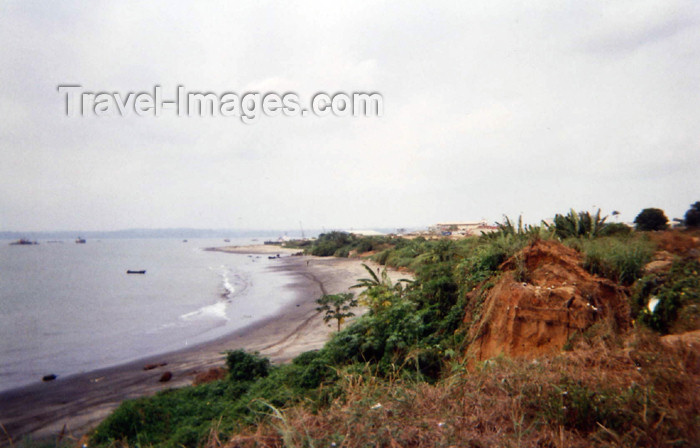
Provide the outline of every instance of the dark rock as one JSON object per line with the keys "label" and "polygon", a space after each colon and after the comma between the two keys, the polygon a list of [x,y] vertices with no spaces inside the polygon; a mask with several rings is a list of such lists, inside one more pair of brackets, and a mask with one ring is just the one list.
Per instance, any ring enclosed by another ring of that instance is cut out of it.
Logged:
{"label": "dark rock", "polygon": [[143,367],[143,370],[147,370],[145,371],[156,369],[154,368],[162,367],[167,365],[168,364],[164,362],[162,363],[148,364]]}
{"label": "dark rock", "polygon": [[172,378],[172,373],[169,371],[165,371],[161,376],[159,380],[159,382],[167,382],[171,380]]}

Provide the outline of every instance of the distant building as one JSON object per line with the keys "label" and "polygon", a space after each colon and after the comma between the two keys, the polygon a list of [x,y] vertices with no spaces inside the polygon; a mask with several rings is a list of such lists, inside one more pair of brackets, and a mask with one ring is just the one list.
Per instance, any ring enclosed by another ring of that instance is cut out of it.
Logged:
{"label": "distant building", "polygon": [[487,222],[482,220],[482,221],[450,222],[438,223],[429,229],[434,233],[442,235],[475,236],[481,235],[483,233],[488,233],[497,230],[496,226],[489,225]]}
{"label": "distant building", "polygon": [[373,230],[349,230],[344,232],[352,234],[359,236],[383,236],[384,234],[380,232]]}

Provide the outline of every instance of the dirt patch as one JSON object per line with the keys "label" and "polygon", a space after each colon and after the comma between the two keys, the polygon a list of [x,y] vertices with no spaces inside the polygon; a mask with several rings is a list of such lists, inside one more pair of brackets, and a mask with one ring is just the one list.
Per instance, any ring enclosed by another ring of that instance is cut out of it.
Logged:
{"label": "dirt patch", "polygon": [[[630,313],[626,290],[609,280],[592,275],[581,267],[581,256],[574,250],[553,241],[536,241],[502,264],[500,268],[502,273],[483,301],[481,316],[470,328],[470,339],[474,341],[467,352],[479,361],[503,354],[510,356],[531,358],[550,353],[560,351],[574,333],[584,331],[597,322],[606,321],[618,330],[628,329],[630,322]],[[467,319],[472,317],[468,312]]]}
{"label": "dirt patch", "polygon": [[700,249],[700,237],[697,231],[687,231],[683,232],[676,230],[666,230],[668,231],[649,232],[649,236],[652,242],[656,244],[658,250],[661,250],[669,252],[673,254],[684,256],[688,255],[691,251]]}
{"label": "dirt patch", "polygon": [[695,330],[679,334],[672,334],[661,337],[661,342],[668,345],[673,346],[679,344],[692,348],[700,353],[700,330]]}
{"label": "dirt patch", "polygon": [[205,372],[197,373],[192,385],[197,385],[210,383],[216,381],[225,379],[227,371],[221,367],[214,367]]}

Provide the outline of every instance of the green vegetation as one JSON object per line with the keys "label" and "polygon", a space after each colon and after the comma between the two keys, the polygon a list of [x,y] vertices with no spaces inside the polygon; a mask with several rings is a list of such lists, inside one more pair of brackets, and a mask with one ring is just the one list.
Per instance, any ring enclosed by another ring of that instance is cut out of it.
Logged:
{"label": "green vegetation", "polygon": [[637,230],[642,231],[650,231],[665,230],[668,226],[668,220],[663,211],[657,208],[648,208],[641,211],[637,216],[634,221]]}
{"label": "green vegetation", "polygon": [[576,213],[572,208],[567,215],[556,214],[552,225],[545,224],[546,227],[553,229],[555,234],[559,239],[563,239],[575,237],[584,238],[594,238],[600,235],[605,227],[606,217],[601,218],[599,209],[595,215],[591,215],[589,211]]}
{"label": "green vegetation", "polygon": [[249,354],[241,350],[227,352],[226,364],[228,368],[229,376],[232,380],[241,382],[246,381],[250,381],[268,376],[270,369],[270,364],[269,360]]}
{"label": "green vegetation", "polygon": [[337,320],[337,331],[340,331],[341,324],[348,318],[355,316],[355,314],[349,310],[358,305],[357,301],[352,293],[343,293],[339,294],[325,295],[316,302],[320,305],[315,309],[318,311],[324,313],[323,321],[326,322],[333,320]]}
{"label": "green vegetation", "polygon": [[648,275],[635,284],[632,297],[632,311],[638,322],[663,334],[667,334],[673,330],[677,332],[697,329],[700,325],[700,261],[690,259],[686,260],[677,260],[668,273]]}
{"label": "green vegetation", "polygon": [[334,231],[322,234],[314,241],[303,245],[290,242],[287,247],[302,247],[308,255],[325,256],[348,257],[351,252],[358,254],[363,254],[367,252],[378,250],[394,243],[400,238],[391,236],[359,236],[345,232]]}
{"label": "green vegetation", "polygon": [[[349,293],[325,295],[317,301],[326,321],[337,320],[338,330],[321,350],[301,354],[289,364],[272,367],[268,360],[238,350],[227,354],[228,379],[161,393],[154,397],[125,402],[93,432],[92,443],[103,446],[123,442],[131,445],[177,447],[218,446],[218,441],[233,438],[230,446],[321,446],[418,445],[491,446],[691,446],[698,436],[697,414],[700,408],[695,386],[697,355],[663,348],[656,334],[700,328],[700,262],[676,257],[669,269],[644,276],[644,268],[656,250],[648,235],[636,233],[624,224],[609,224],[599,213],[569,211],[567,215],[557,215],[551,225],[531,226],[505,217],[495,233],[460,240],[386,237],[361,237],[333,231],[304,246],[305,253],[321,256],[352,256],[366,254],[385,268],[376,271],[365,264],[368,276],[357,280],[358,298]],[[471,327],[480,319],[484,297],[497,281],[506,260],[518,282],[529,282],[530,272],[520,250],[539,239],[555,239],[580,252],[585,270],[610,279],[630,295],[630,309],[637,324],[623,348],[622,337],[611,338],[593,330],[568,343],[566,354],[531,362],[499,358],[481,363],[465,357]],[[413,279],[393,281],[387,273],[386,266],[411,270]],[[368,310],[342,330],[341,325],[358,302]]]}
{"label": "green vegetation", "polygon": [[295,403],[306,398],[323,404],[333,394],[333,390],[323,390],[318,387],[325,381],[335,377],[335,372],[327,367],[327,362],[318,359],[317,352],[303,353],[290,364],[272,367],[266,359],[240,351],[228,353],[229,378],[225,380],[202,385],[164,391],[153,397],[126,401],[96,428],[92,436],[93,443],[100,445],[123,443],[136,446],[191,447],[202,446],[211,436],[224,437],[245,426],[258,423],[268,415],[268,404],[279,407]]}
{"label": "green vegetation", "polygon": [[299,405],[280,410],[275,419],[240,432],[231,441],[231,446],[328,446],[477,446],[546,447],[567,446],[622,447],[695,446],[700,434],[696,413],[700,406],[695,380],[684,372],[693,371],[696,359],[689,350],[681,348],[669,350],[655,336],[638,330],[632,337],[629,348],[604,349],[590,346],[580,348],[576,352],[537,360],[513,360],[501,357],[465,368],[465,364],[452,362],[444,379],[434,385],[396,374],[378,378],[370,368],[341,371],[337,383],[344,394],[321,412]]}
{"label": "green vegetation", "polygon": [[690,209],[685,213],[684,220],[684,224],[688,227],[695,228],[700,227],[700,201],[699,201],[691,205]]}
{"label": "green vegetation", "polygon": [[592,240],[587,240],[579,242],[580,247],[585,256],[583,266],[590,272],[610,279],[623,285],[629,285],[642,276],[643,267],[651,260],[653,252],[653,245],[644,239],[627,237],[621,238],[604,237]]}

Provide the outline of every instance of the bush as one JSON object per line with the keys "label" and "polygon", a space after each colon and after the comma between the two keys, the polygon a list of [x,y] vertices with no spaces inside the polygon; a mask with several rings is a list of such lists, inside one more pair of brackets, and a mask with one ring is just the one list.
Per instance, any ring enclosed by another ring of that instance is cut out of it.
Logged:
{"label": "bush", "polygon": [[600,233],[601,236],[627,236],[631,234],[632,228],[625,224],[621,223],[607,223],[603,228]]}
{"label": "bush", "polygon": [[700,201],[699,201],[691,205],[691,207],[685,214],[684,224],[688,227],[700,227]]}
{"label": "bush", "polygon": [[420,342],[426,331],[422,317],[422,313],[417,311],[415,305],[406,300],[399,300],[387,307],[376,312],[371,312],[361,317],[349,327],[335,334],[322,350],[322,356],[332,364],[339,366],[355,363],[362,363],[369,362],[377,365],[378,372],[386,374],[392,371],[392,365],[401,365],[409,351]]}
{"label": "bush", "polygon": [[381,252],[373,257],[372,259],[376,262],[381,265],[386,265],[390,255],[392,251],[390,249],[386,249]]}
{"label": "bush", "polygon": [[217,382],[209,384],[162,392],[153,397],[127,401],[123,402],[117,409],[98,426],[92,436],[92,442],[98,444],[113,445],[117,442],[125,442],[130,445],[137,446],[190,447],[194,448],[203,444],[210,432],[212,421],[223,416],[227,421],[240,414],[233,414],[231,404],[241,397],[246,389],[224,382]]}
{"label": "bush", "polygon": [[227,352],[226,363],[229,370],[229,378],[233,381],[249,381],[268,376],[270,369],[270,361],[266,358],[259,357],[257,354],[249,354],[242,350],[236,350]]}
{"label": "bush", "polygon": [[299,370],[295,377],[296,384],[301,388],[306,389],[312,389],[318,387],[325,382],[331,382],[337,380],[337,375],[334,369],[329,366],[329,362],[321,351],[316,350],[302,353],[293,360],[292,364],[298,368]]}
{"label": "bush", "polygon": [[652,231],[663,230],[667,228],[668,219],[662,210],[657,208],[646,208],[638,214],[634,221],[637,230],[644,231]]}
{"label": "bush", "polygon": [[364,238],[360,240],[356,246],[356,250],[358,254],[359,254],[371,251],[373,248],[372,240],[368,238]]}
{"label": "bush", "polygon": [[[321,234],[310,249],[310,254],[317,256],[332,256],[343,247],[351,244],[356,238],[351,234],[344,232],[333,231],[328,233]],[[350,248],[346,248],[348,252]]]}
{"label": "bush", "polygon": [[463,292],[468,292],[495,273],[501,264],[528,244],[528,240],[524,238],[520,238],[512,236],[503,236],[495,238],[484,235],[480,240],[480,245],[471,250],[467,256],[457,264],[456,268],[460,275],[457,280],[462,288]]}
{"label": "bush", "polygon": [[[700,304],[700,264],[697,260],[676,261],[668,274],[657,276],[647,276],[635,286],[632,298],[632,310],[638,321],[648,327],[664,334],[674,329],[681,331],[697,329],[697,325],[700,320],[700,312],[698,308]],[[652,311],[648,306],[651,299],[655,299],[656,304]]]}

